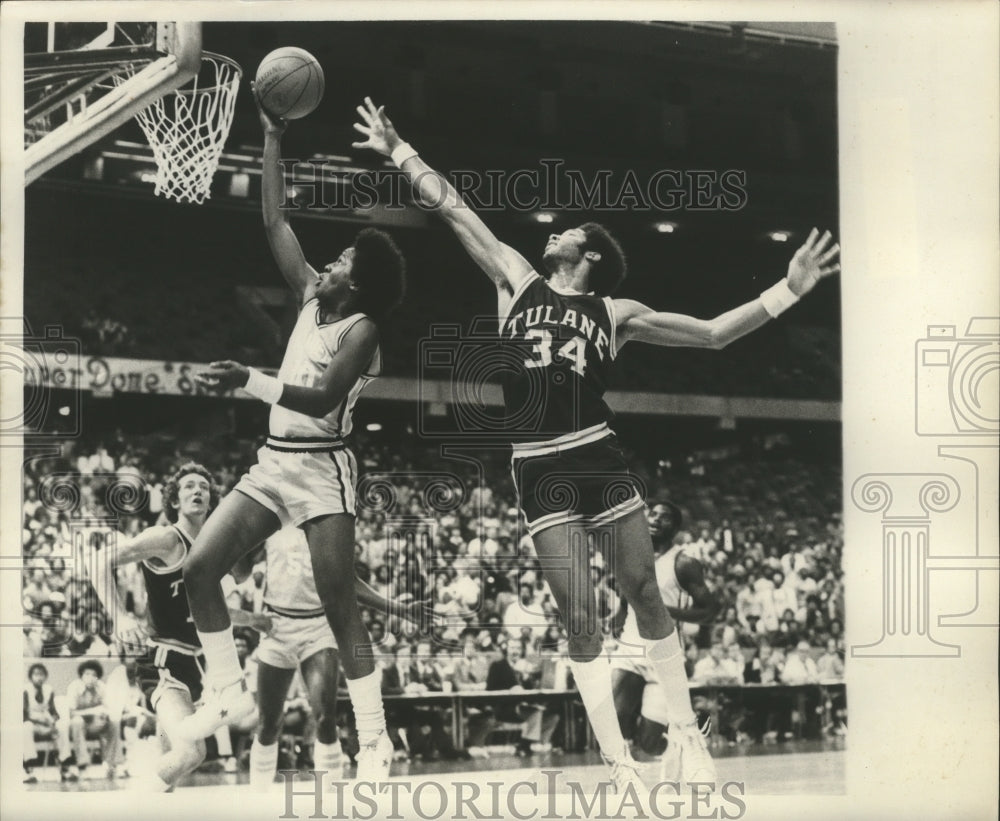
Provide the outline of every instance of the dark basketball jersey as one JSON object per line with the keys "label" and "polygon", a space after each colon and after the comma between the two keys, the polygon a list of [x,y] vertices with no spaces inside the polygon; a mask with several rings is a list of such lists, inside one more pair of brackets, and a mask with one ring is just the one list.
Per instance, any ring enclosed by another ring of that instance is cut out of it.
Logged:
{"label": "dark basketball jersey", "polygon": [[195,648],[200,647],[200,641],[190,611],[183,581],[183,564],[193,542],[178,525],[172,525],[184,545],[184,556],[173,565],[164,567],[151,565],[146,561],[140,563],[147,591],[148,615],[151,640],[169,645],[178,643]]}
{"label": "dark basketball jersey", "polygon": [[603,398],[611,372],[614,355],[614,331],[613,306],[610,298],[556,291],[540,276],[533,272],[514,293],[510,307],[500,326],[502,344],[506,352],[515,354],[505,356],[502,383],[507,424],[513,442],[537,442],[555,439],[606,424],[613,416]]}

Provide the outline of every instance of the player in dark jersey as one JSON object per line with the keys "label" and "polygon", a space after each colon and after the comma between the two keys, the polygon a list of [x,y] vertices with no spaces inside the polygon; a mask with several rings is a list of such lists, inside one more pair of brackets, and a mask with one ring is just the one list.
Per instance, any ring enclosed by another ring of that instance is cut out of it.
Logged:
{"label": "player in dark jersey", "polygon": [[[139,663],[139,674],[151,709],[156,713],[158,732],[164,752],[158,762],[156,775],[139,788],[151,791],[171,790],[182,777],[200,765],[206,754],[205,742],[200,739],[193,741],[177,731],[179,723],[194,712],[194,705],[201,696],[203,664],[201,648],[188,605],[183,578],[184,562],[209,513],[218,503],[219,495],[213,476],[204,466],[190,462],[181,466],[168,480],[164,489],[164,511],[171,524],[150,527],[131,540],[122,539],[102,552],[104,563],[102,578],[93,578],[96,591],[113,591],[114,568],[129,563],[139,562],[147,593],[147,625],[141,629],[116,602],[104,602],[115,620],[116,632],[130,646],[140,645],[143,631],[148,634],[148,651]],[[230,611],[235,621],[262,631],[269,628],[268,617],[237,611]]]}
{"label": "player in dark jersey", "polygon": [[[652,548],[640,490],[609,427],[610,414],[602,399],[606,376],[622,346],[632,340],[661,345],[720,348],[765,324],[814,288],[820,279],[837,271],[838,246],[814,230],[790,262],[787,276],[754,300],[710,320],[653,310],[635,301],[609,298],[626,275],[625,257],[619,245],[603,226],[591,222],[549,237],[542,257],[547,276],[542,278],[518,252],[498,240],[445,179],[422,160],[415,149],[401,139],[383,110],[366,98],[355,127],[365,138],[352,144],[388,156],[408,176],[422,202],[438,212],[496,287],[501,340],[522,352],[521,367],[505,378],[504,397],[511,429],[514,474],[521,503],[542,569],[568,629],[571,667],[597,739],[618,789],[642,785],[615,715],[609,669],[596,614],[596,598],[589,583],[589,557],[582,531],[601,529],[621,591],[636,615],[647,661],[655,667],[667,697],[672,737],[682,746],[685,781],[715,781],[715,770],[691,707],[682,655],[674,634],[675,626],[655,583]],[[509,356],[497,370],[511,368]]]}
{"label": "player in dark jersey", "polygon": [[[706,584],[704,569],[700,562],[672,542],[682,523],[682,512],[671,502],[659,502],[648,509],[649,530],[656,557],[654,564],[657,584],[668,611],[675,621],[696,624],[710,623],[719,612],[720,602],[717,595]],[[650,758],[663,760],[662,774],[665,780],[676,780],[677,767],[680,763],[679,756],[666,756],[668,721],[664,694],[655,670],[643,659],[620,652],[612,660],[612,680],[615,706],[623,736]],[[639,639],[634,616],[630,616],[627,602],[623,600],[614,620],[620,634],[620,641],[628,647],[637,643]],[[710,730],[710,719],[706,716],[699,716],[699,727],[706,737]]]}

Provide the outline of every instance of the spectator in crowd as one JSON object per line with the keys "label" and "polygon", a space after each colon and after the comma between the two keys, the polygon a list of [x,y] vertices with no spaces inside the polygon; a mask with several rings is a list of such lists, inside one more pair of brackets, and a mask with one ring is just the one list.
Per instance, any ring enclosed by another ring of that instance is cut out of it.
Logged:
{"label": "spectator in crowd", "polygon": [[731,663],[727,663],[725,650],[721,644],[716,643],[711,646],[709,654],[701,658],[695,665],[692,678],[693,682],[702,685],[738,683],[733,671]]}
{"label": "spectator in crowd", "polygon": [[66,696],[69,711],[70,737],[74,747],[77,770],[82,776],[91,762],[87,740],[98,739],[101,745],[101,755],[108,778],[115,777],[119,763],[120,737],[120,727],[111,721],[105,695],[105,685],[103,681],[103,668],[96,660],[86,660],[77,667],[78,677],[68,685]]}
{"label": "spectator in crowd", "polygon": [[50,741],[56,744],[61,777],[63,781],[77,781],[77,774],[72,765],[71,749],[68,718],[59,714],[55,705],[53,688],[47,683],[48,671],[44,664],[34,662],[29,669],[27,682],[23,692],[23,718],[22,749],[24,772],[24,783],[32,784],[38,781],[33,769],[40,764],[36,742],[41,741]]}
{"label": "spectator in crowd", "polygon": [[827,681],[842,680],[844,676],[844,663],[837,649],[836,642],[833,638],[827,639],[825,650],[823,654],[816,662],[817,675],[820,680]]}
{"label": "spectator in crowd", "polygon": [[819,676],[817,666],[810,654],[811,649],[809,643],[803,640],[798,642],[795,648],[795,652],[788,656],[781,674],[782,683],[790,685],[796,685],[819,682]]}

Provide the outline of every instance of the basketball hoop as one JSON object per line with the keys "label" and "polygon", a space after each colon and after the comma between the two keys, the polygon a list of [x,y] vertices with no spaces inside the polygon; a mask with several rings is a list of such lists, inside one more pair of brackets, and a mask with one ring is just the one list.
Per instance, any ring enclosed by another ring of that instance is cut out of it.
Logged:
{"label": "basketball hoop", "polygon": [[[237,92],[242,75],[242,68],[231,58],[209,52],[202,52],[201,71],[187,84],[158,98],[135,116],[152,149],[157,168],[154,193],[169,199],[200,204],[210,197],[210,189],[233,119]],[[121,84],[126,78],[115,74],[115,82]]]}

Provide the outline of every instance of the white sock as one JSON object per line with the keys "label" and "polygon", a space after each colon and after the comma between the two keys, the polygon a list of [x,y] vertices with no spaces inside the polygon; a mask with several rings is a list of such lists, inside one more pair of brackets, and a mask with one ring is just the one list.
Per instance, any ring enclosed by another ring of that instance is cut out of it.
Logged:
{"label": "white sock", "polygon": [[207,632],[197,631],[203,648],[206,669],[205,674],[206,682],[216,689],[220,689],[243,678],[243,671],[239,664],[231,625],[230,627],[220,631]]}
{"label": "white sock", "polygon": [[329,744],[322,743],[317,740],[314,746],[314,759],[315,769],[319,771],[326,771],[334,778],[341,776],[341,769],[343,765],[342,749],[339,740]]}
{"label": "white sock", "polygon": [[610,758],[619,758],[628,747],[621,733],[613,698],[610,665],[606,654],[603,650],[596,658],[588,662],[569,660],[576,685],[587,712],[594,734],[603,753]]}
{"label": "white sock", "polygon": [[355,679],[347,679],[348,690],[354,711],[360,746],[370,743],[379,733],[386,731],[385,718],[381,693],[381,672],[377,667],[371,674]]}
{"label": "white sock", "polygon": [[220,758],[227,758],[233,756],[233,750],[230,732],[228,726],[223,726],[218,728],[214,734],[216,742],[218,754]]}
{"label": "white sock", "polygon": [[692,708],[688,680],[684,664],[684,655],[677,635],[673,633],[664,638],[656,640],[642,639],[646,653],[646,659],[652,664],[659,680],[659,684],[665,695],[665,706],[670,724],[680,727],[688,727],[696,722],[696,716]]}
{"label": "white sock", "polygon": [[276,771],[279,747],[277,741],[269,745],[265,745],[260,742],[259,738],[255,736],[250,751],[250,786],[257,788],[266,787],[273,783]]}

